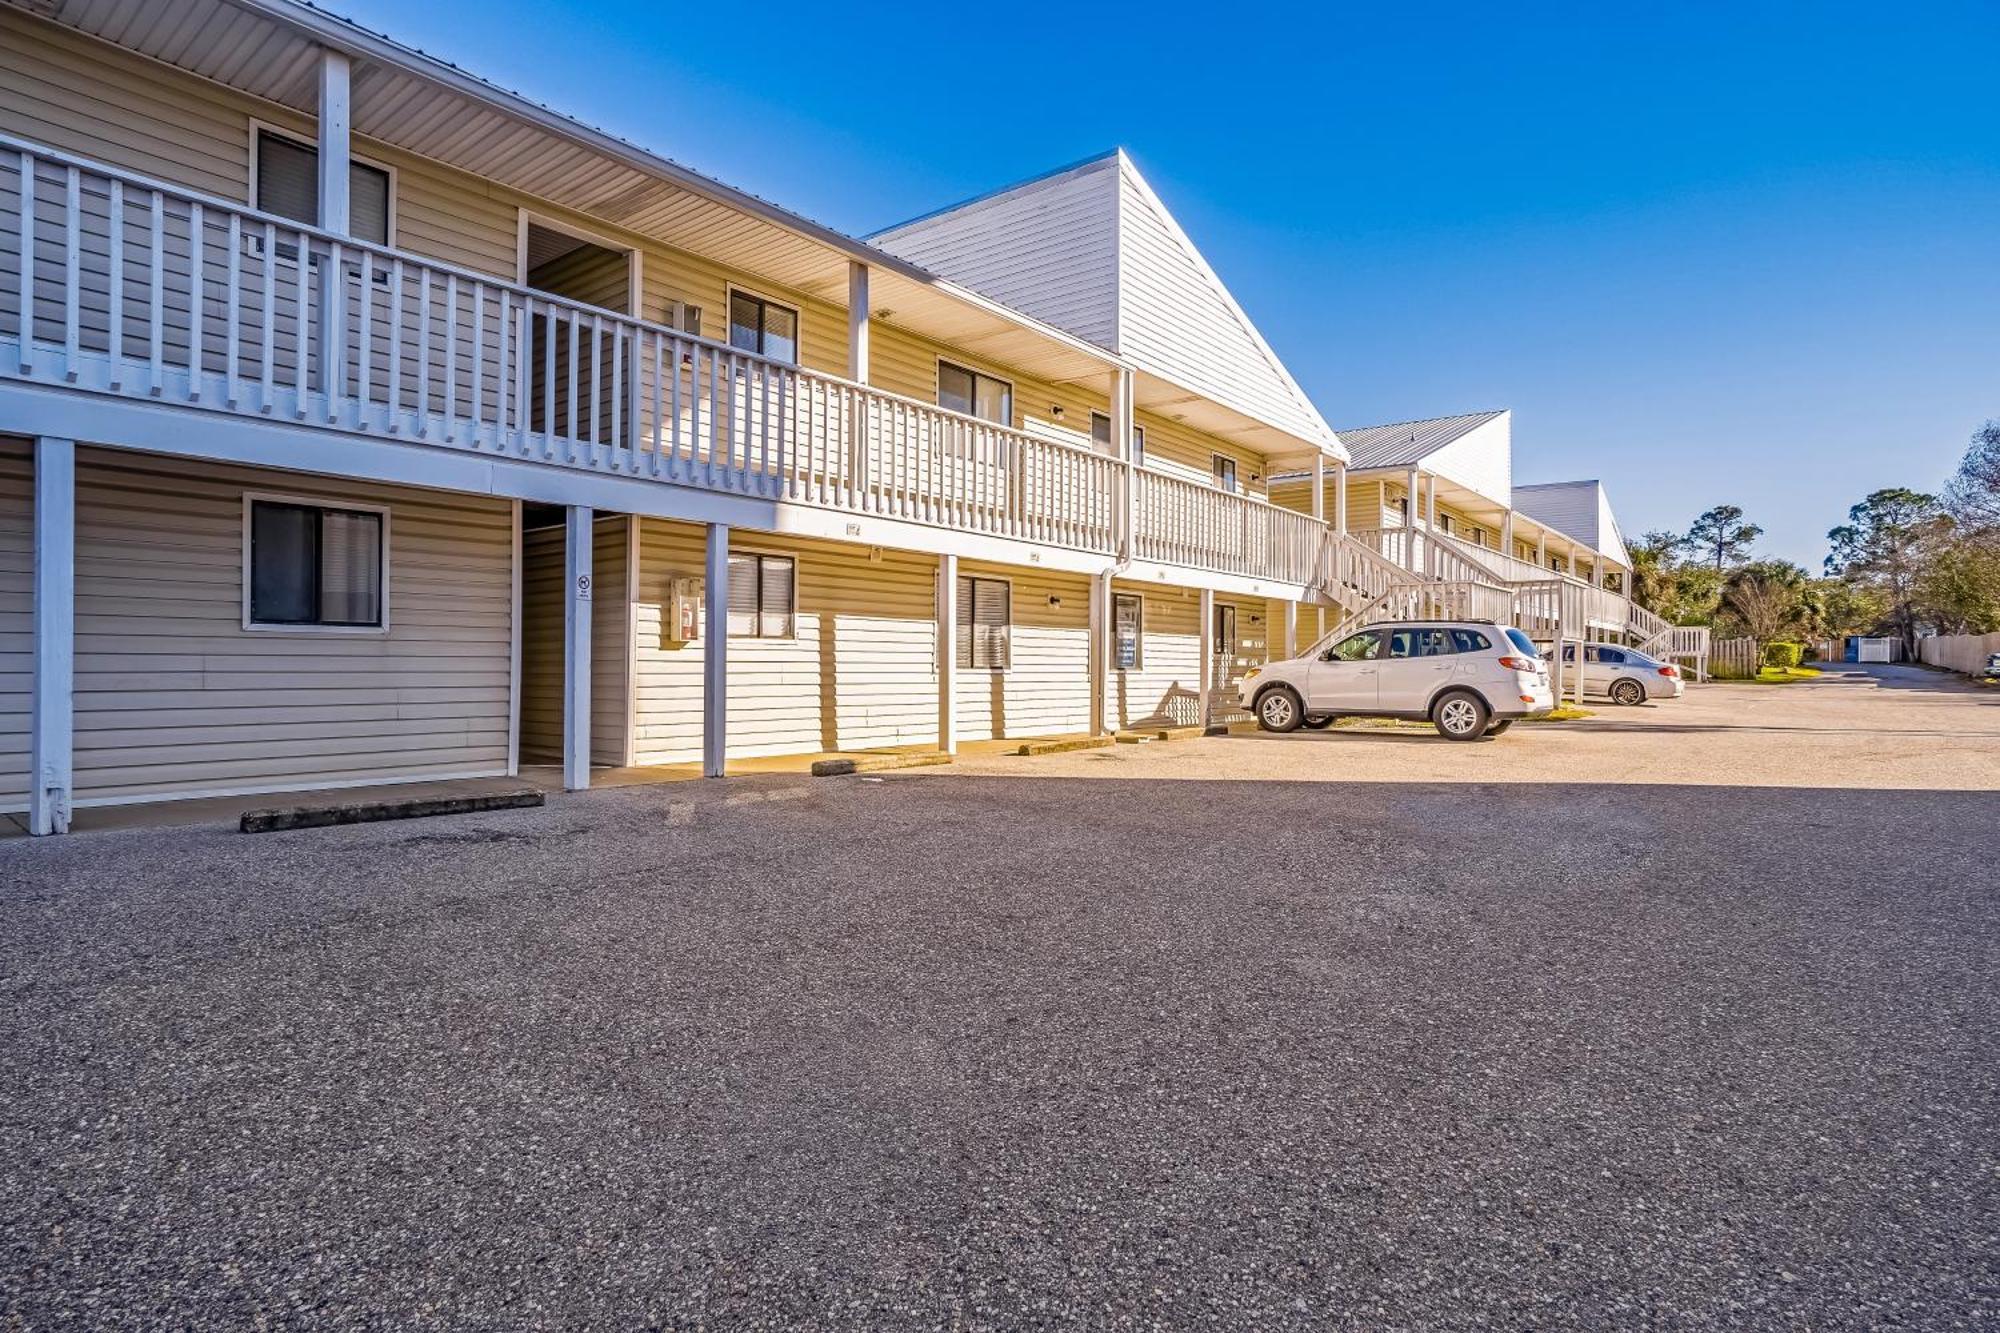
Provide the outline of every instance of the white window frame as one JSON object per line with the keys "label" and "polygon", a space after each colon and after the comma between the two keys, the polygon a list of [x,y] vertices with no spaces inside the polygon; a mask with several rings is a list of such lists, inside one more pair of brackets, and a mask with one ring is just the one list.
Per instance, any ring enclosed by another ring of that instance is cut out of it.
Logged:
{"label": "white window frame", "polygon": [[[727,588],[723,599],[725,620],[724,633],[726,638],[736,642],[759,641],[779,643],[795,642],[799,639],[801,614],[800,577],[802,562],[795,552],[760,546],[742,546],[732,543],[729,554],[732,558],[741,557],[760,559],[771,558],[789,560],[792,566],[792,610],[790,614],[790,634],[770,635],[759,633],[737,635],[729,632],[727,621]],[[758,622],[761,631],[763,612],[760,595]]]}
{"label": "white window frame", "polygon": [[788,362],[760,350],[748,353],[781,365],[802,366],[805,340],[805,322],[802,308],[792,303],[769,296],[760,291],[734,282],[726,283],[721,327],[716,342],[735,351],[744,352],[748,349],[735,348],[730,336],[734,326],[731,308],[737,295],[791,312],[795,321],[795,338],[796,348],[794,358]]}
{"label": "white window frame", "polygon": [[[1146,628],[1146,599],[1144,594],[1114,591],[1112,595],[1112,628],[1113,660],[1110,665],[1114,671],[1144,671]],[[1117,604],[1125,600],[1137,601],[1139,608],[1139,620],[1133,664],[1129,667],[1120,665],[1116,660],[1117,618]]]}
{"label": "white window frame", "polygon": [[[643,251],[634,243],[525,208],[518,208],[517,213],[517,229],[515,263],[515,280],[518,286],[528,287],[528,238],[531,225],[612,251],[625,254],[628,259],[628,290],[626,318],[639,318],[643,293]],[[557,300],[572,300],[565,297],[553,296]]]}
{"label": "white window frame", "polygon": [[[1015,624],[1012,613],[1015,597],[1014,579],[1010,576],[981,573],[962,573],[957,576],[961,581],[1001,583],[1007,586],[1007,640],[1006,659],[1003,665],[982,667],[968,663],[954,669],[1002,674],[1010,672],[1012,668],[1013,631]],[[958,604],[968,608],[976,627],[976,589],[959,590]],[[971,653],[969,640],[964,640],[958,647],[963,647],[970,659]]]}
{"label": "white window frame", "polygon": [[[265,634],[318,635],[385,637],[391,632],[391,595],[392,509],[387,505],[323,496],[313,496],[245,490],[242,494],[240,526],[241,540],[241,628],[246,632]],[[259,501],[325,510],[373,513],[381,517],[380,599],[381,623],[377,626],[363,626],[255,622],[252,613],[253,568],[253,505]]]}
{"label": "white window frame", "polygon": [[[259,167],[258,138],[261,133],[269,133],[317,153],[320,147],[314,134],[306,134],[253,117],[249,119],[247,144],[248,164],[248,206],[255,211],[265,212],[259,201]],[[398,241],[398,218],[400,195],[399,170],[393,165],[359,153],[350,153],[351,161],[385,173],[388,181],[386,240],[382,243],[385,248],[396,248]],[[317,229],[319,220],[315,219],[296,224]],[[278,262],[296,263],[296,259],[287,259],[281,254]],[[261,244],[261,235],[254,240]]]}
{"label": "white window frame", "polygon": [[1004,422],[992,422],[971,412],[961,414],[983,423],[1011,431],[1016,429],[1015,418],[1018,407],[1018,386],[1009,378],[982,370],[963,361],[939,355],[934,370],[934,400],[943,411],[954,411],[942,405],[942,368],[947,366],[975,377],[973,401],[977,401],[977,380],[982,378],[1006,386],[1009,406],[1008,420]]}

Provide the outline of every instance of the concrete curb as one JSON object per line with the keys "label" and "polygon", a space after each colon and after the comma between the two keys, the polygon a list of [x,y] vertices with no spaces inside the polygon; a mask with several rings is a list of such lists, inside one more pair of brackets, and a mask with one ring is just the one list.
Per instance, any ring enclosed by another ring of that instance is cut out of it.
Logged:
{"label": "concrete curb", "polygon": [[1111,736],[1077,737],[1054,740],[1025,742],[1012,752],[1018,756],[1036,756],[1107,747],[1114,743]]}
{"label": "concrete curb", "polygon": [[1133,729],[1116,733],[1116,742],[1120,744],[1139,744],[1176,741],[1226,732],[1226,723],[1220,733],[1213,727],[1205,727],[1197,725],[1156,729]]}
{"label": "concrete curb", "polygon": [[423,798],[248,811],[240,817],[239,831],[245,833],[271,832],[543,806],[546,796],[539,790],[527,788],[479,795]]}
{"label": "concrete curb", "polygon": [[945,765],[953,762],[954,756],[940,752],[930,753],[875,755],[831,758],[813,761],[809,773],[816,778],[916,767]]}

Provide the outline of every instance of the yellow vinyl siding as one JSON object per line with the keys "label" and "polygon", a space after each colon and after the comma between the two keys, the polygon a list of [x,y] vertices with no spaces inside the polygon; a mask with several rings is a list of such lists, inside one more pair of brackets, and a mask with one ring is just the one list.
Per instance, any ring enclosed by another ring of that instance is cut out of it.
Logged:
{"label": "yellow vinyl siding", "polygon": [[0,438],[0,810],[25,809],[28,787],[30,715],[33,667],[33,446],[26,440]]}
{"label": "yellow vinyl siding", "polygon": [[[873,559],[869,547],[787,538],[738,529],[731,531],[731,553],[788,555],[796,561],[796,635],[791,638],[734,637],[729,642],[729,755],[740,757],[934,743],[937,735],[937,678],[935,666],[935,557],[885,548]],[[666,638],[671,580],[703,576],[706,531],[699,525],[647,519],[642,522],[639,590],[634,617],[636,652],[635,762],[648,765],[698,760],[702,744],[703,644]]]}
{"label": "yellow vinyl siding", "polygon": [[1176,422],[1146,413],[1137,413],[1134,422],[1145,431],[1145,456],[1149,467],[1188,480],[1209,484],[1213,479],[1212,455],[1221,454],[1235,461],[1239,491],[1263,497],[1268,492],[1265,457],[1258,452]]}
{"label": "yellow vinyl siding", "polygon": [[[355,782],[506,771],[511,599],[511,509],[502,501],[251,468],[155,459],[136,454],[84,448],[78,463],[76,794],[82,802],[221,791],[282,790]],[[389,631],[378,635],[243,630],[243,495],[247,491],[389,506]]]}
{"label": "yellow vinyl siding", "polygon": [[956,688],[959,735],[964,740],[1028,737],[1086,731],[1090,724],[1089,671],[1089,578],[1018,566],[960,561],[960,576],[1002,578],[1011,584],[1010,664],[1005,671],[959,666]]}

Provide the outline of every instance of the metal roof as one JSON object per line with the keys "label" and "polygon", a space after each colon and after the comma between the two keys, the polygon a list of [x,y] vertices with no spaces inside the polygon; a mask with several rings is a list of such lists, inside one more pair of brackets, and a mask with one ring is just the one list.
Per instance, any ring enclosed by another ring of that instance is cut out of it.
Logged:
{"label": "metal roof", "polygon": [[940,277],[919,265],[693,170],[302,0],[0,0],[22,10],[307,116],[316,113],[318,48],[340,50],[353,58],[353,129],[356,134],[409,152],[844,308],[850,259],[870,265],[875,306],[899,326],[1053,382],[1096,381],[1123,360],[1088,342]]}
{"label": "metal roof", "polygon": [[1503,415],[1504,409],[1415,421],[1355,428],[1341,428],[1336,432],[1350,453],[1349,471],[1408,466],[1419,463],[1475,429]]}

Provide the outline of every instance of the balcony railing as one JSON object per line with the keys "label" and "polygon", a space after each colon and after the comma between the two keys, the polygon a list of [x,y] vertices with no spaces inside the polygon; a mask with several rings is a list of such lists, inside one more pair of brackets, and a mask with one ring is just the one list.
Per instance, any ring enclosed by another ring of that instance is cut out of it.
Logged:
{"label": "balcony railing", "polygon": [[[1112,555],[1119,548],[1121,461],[424,258],[354,240],[0,135],[0,347],[0,373],[102,393],[847,511]],[[1235,554],[1233,568],[1257,568],[1271,540],[1261,536],[1255,553]]]}
{"label": "balcony railing", "polygon": [[1136,525],[1134,552],[1137,558],[1201,569],[1301,585],[1313,583],[1320,570],[1327,525],[1305,514],[1205,484],[1142,468],[1134,472]]}

